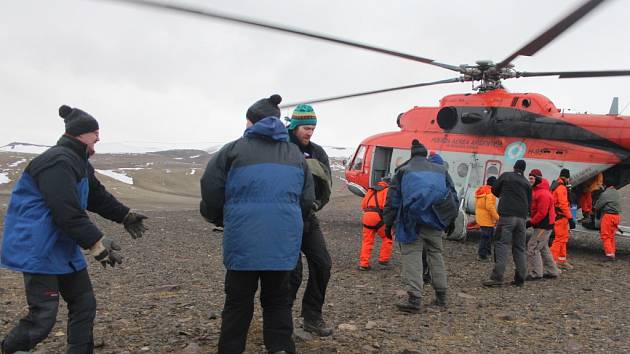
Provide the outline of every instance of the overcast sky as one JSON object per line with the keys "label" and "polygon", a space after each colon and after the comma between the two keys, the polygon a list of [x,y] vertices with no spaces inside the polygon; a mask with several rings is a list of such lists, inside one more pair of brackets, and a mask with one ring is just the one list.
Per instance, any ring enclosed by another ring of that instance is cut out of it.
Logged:
{"label": "overcast sky", "polygon": [[[63,130],[63,120],[57,116],[58,105],[65,104],[83,109],[99,119],[103,143],[149,142],[189,143],[197,147],[233,140],[243,133],[246,109],[256,100],[276,92],[289,102],[456,77],[454,72],[417,62],[292,35],[175,13],[100,0],[1,0],[0,5],[0,120],[0,146],[14,141],[53,144]],[[568,0],[536,0],[522,1],[488,0],[390,1],[346,0],[287,1],[283,0],[219,1],[188,1],[183,2],[213,10],[323,33],[457,65],[483,59],[499,62],[584,1]],[[630,0],[609,0],[534,56],[515,59],[516,70],[527,71],[630,69],[630,10]],[[371,134],[396,130],[396,115],[415,106],[435,106],[445,94],[470,92],[471,83],[458,83],[401,91],[313,106],[319,119],[314,141],[327,145],[354,146]],[[606,114],[613,96],[620,96],[620,109],[630,103],[630,78],[560,79],[554,77],[517,79],[503,83],[513,92],[539,92],[550,98],[558,107]]]}

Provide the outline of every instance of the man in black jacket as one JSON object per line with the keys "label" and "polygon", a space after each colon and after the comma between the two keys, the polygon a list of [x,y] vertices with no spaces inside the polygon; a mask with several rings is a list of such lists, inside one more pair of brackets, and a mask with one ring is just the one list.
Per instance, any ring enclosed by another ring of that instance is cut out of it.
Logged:
{"label": "man in black jacket", "polygon": [[[328,156],[322,147],[312,142],[311,138],[316,126],[316,115],[310,105],[300,104],[294,110],[289,127],[290,140],[298,146],[306,159],[315,182],[315,200],[312,211],[305,221],[301,249],[307,259],[309,270],[309,276],[307,286],[303,297],[301,313],[304,319],[304,329],[319,336],[328,336],[332,334],[332,328],[327,327],[322,315],[322,309],[331,272],[332,261],[315,212],[322,209],[329,200],[332,181]],[[300,256],[297,266],[291,275],[290,288],[293,302],[296,298],[298,289],[302,281],[302,264]]]}
{"label": "man in black jacket", "polygon": [[14,188],[6,215],[1,256],[1,266],[23,273],[29,312],[8,334],[2,342],[2,353],[11,353],[30,350],[47,337],[56,322],[59,294],[68,304],[67,353],[92,353],[94,347],[92,330],[96,311],[96,302],[82,250],[88,250],[103,266],[121,264],[122,258],[116,251],[121,249],[114,241],[106,237],[89,219],[86,210],[96,213],[107,219],[123,224],[134,239],[142,236],[146,229],[143,223],[144,215],[132,212],[109,193],[94,175],[94,170],[87,159],[94,153],[94,146],[99,140],[99,125],[93,117],[82,110],[63,105],[58,111],[65,123],[65,133],[54,146],[32,160],[27,167]]}
{"label": "man in black jacket", "polygon": [[502,286],[508,255],[508,251],[511,247],[514,260],[516,271],[512,285],[523,286],[527,275],[526,234],[526,224],[531,202],[531,186],[528,179],[523,176],[526,166],[525,160],[517,160],[514,166],[514,172],[506,172],[501,175],[492,188],[492,193],[500,199],[498,208],[499,220],[496,227],[496,233],[498,240],[495,246],[495,265],[489,280],[483,282],[483,286]]}

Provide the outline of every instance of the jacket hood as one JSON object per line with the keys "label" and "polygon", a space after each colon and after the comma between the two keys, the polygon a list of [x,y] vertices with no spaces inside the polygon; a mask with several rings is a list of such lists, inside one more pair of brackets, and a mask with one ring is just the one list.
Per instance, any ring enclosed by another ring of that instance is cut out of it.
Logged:
{"label": "jacket hood", "polygon": [[483,185],[477,189],[475,195],[477,198],[481,198],[486,196],[487,195],[492,193],[491,191],[492,187],[488,185]]}
{"label": "jacket hood", "polygon": [[533,187],[533,189],[534,191],[539,190],[545,190],[543,189],[549,190],[550,188],[549,181],[544,178],[542,178],[540,183]]}
{"label": "jacket hood", "polygon": [[386,182],[382,181],[378,181],[377,184],[379,186],[385,188],[389,187],[389,184]]}
{"label": "jacket hood", "polygon": [[260,137],[270,139],[276,141],[288,141],[289,136],[286,128],[282,122],[278,118],[274,117],[267,117],[262,119],[250,127],[245,130],[244,135],[246,137]]}

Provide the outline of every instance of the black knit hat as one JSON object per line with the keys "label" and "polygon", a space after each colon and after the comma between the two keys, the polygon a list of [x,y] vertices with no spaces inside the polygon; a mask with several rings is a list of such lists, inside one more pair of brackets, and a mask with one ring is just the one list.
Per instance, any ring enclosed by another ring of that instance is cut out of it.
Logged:
{"label": "black knit hat", "polygon": [[568,169],[564,168],[560,171],[560,177],[570,178],[570,171]]}
{"label": "black knit hat", "polygon": [[89,114],[77,108],[72,108],[66,105],[59,106],[59,116],[63,118],[65,123],[65,131],[68,135],[75,136],[99,130],[98,121]]}
{"label": "black knit hat", "polygon": [[517,160],[514,165],[513,169],[516,171],[524,172],[526,168],[526,162],[523,160]]}
{"label": "black knit hat", "polygon": [[428,154],[427,148],[416,139],[415,138],[412,142],[411,149],[411,155],[412,157],[417,155],[426,157]]}
{"label": "black knit hat", "polygon": [[246,118],[252,123],[256,123],[262,119],[268,117],[275,117],[279,118],[281,113],[278,105],[282,100],[281,95],[275,94],[268,98],[264,98],[259,100],[249,107],[246,114]]}
{"label": "black knit hat", "polygon": [[495,176],[491,176],[486,180],[486,184],[490,186],[493,186],[495,183],[497,179]]}

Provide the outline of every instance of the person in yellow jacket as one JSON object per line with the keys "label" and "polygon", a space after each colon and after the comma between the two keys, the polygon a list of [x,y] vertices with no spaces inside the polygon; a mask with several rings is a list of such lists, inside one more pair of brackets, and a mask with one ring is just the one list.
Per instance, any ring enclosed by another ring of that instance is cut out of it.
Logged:
{"label": "person in yellow jacket", "polygon": [[475,214],[477,223],[481,228],[481,236],[478,251],[478,259],[481,261],[486,261],[491,254],[491,246],[496,224],[499,219],[499,215],[496,209],[496,198],[492,192],[492,187],[496,181],[496,177],[492,176],[487,179],[486,184],[481,186],[477,189],[475,194],[476,200]]}

